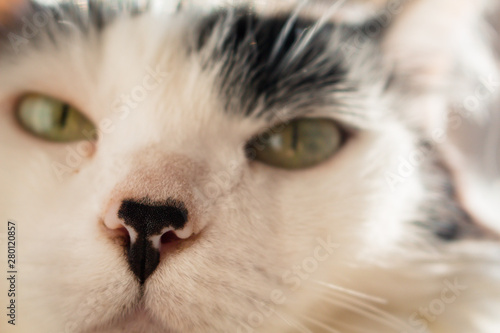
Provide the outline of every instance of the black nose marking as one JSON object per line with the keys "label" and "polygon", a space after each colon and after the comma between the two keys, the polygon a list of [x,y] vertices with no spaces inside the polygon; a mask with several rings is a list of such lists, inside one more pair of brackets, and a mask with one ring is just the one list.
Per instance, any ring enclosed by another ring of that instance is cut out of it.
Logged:
{"label": "black nose marking", "polygon": [[183,203],[175,200],[168,200],[165,202],[152,202],[148,200],[135,201],[133,200],[124,200],[122,203],[118,212],[118,217],[124,220],[125,224],[133,228],[137,234],[134,240],[131,234],[130,246],[127,252],[128,260],[131,270],[137,277],[142,285],[158,266],[160,257],[158,249],[154,247],[150,239],[151,236],[161,235],[163,230],[169,227],[176,230],[183,229],[187,222],[188,212]]}

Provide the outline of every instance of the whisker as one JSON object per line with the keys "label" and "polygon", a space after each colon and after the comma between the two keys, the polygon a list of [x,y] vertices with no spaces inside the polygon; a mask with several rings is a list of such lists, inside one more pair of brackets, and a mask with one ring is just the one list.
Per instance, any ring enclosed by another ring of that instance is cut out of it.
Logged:
{"label": "whisker", "polygon": [[352,298],[351,299],[352,295],[339,294],[334,291],[329,290],[330,293],[338,299],[341,299],[353,305],[358,306],[368,311],[372,311],[375,314],[385,318],[385,319],[394,321],[396,324],[396,322],[403,326],[406,326],[406,323],[388,312],[370,304],[368,304],[358,299]]}
{"label": "whisker", "polygon": [[306,4],[303,0],[297,7],[286,23],[281,32],[276,43],[275,44],[269,59],[269,63],[273,63],[281,48],[285,43],[286,39],[289,35],[300,13]]}
{"label": "whisker", "polygon": [[285,315],[277,310],[273,310],[274,313],[284,321],[291,326],[295,328],[299,331],[303,333],[313,333],[312,331],[298,322],[288,317],[288,318],[289,319],[285,318]]}
{"label": "whisker", "polygon": [[342,292],[346,294],[377,303],[382,304],[387,304],[387,300],[386,300],[382,298],[370,295],[350,289],[343,287],[338,286],[330,283],[326,283],[321,281],[316,280],[312,280],[310,281],[320,285],[336,291]]}
{"label": "whisker", "polygon": [[311,28],[307,30],[305,34],[302,35],[297,44],[294,48],[294,51],[290,53],[287,57],[286,61],[283,63],[290,63],[291,60],[296,58],[308,45],[315,36],[317,32],[321,30],[321,28],[325,26],[332,15],[337,11],[345,4],[346,0],[339,0],[329,8],[325,15],[322,16]]}
{"label": "whisker", "polygon": [[372,329],[368,329],[365,327],[360,327],[349,324],[345,322],[341,322],[337,321],[336,323],[342,331],[346,331],[350,333],[373,333],[373,331]]}
{"label": "whisker", "polygon": [[311,317],[304,316],[302,315],[297,315],[299,316],[305,320],[317,326],[322,328],[327,331],[333,333],[342,333],[336,329],[333,328],[328,326],[325,324]]}
{"label": "whisker", "polygon": [[[277,310],[276,308],[268,307],[271,311],[285,322],[292,327],[296,328],[299,331],[303,333],[313,333],[312,331],[298,322],[287,316],[282,312]],[[256,303],[266,303],[262,300],[259,300],[247,294],[242,291],[231,286],[227,285],[226,287],[230,289],[232,289],[235,294],[238,294],[244,297],[252,300]],[[241,320],[236,319],[233,315],[233,320],[239,324],[241,324]]]}
{"label": "whisker", "polygon": [[375,314],[363,309],[357,307],[351,304],[320,296],[324,301],[342,308],[353,312],[363,316],[383,325],[399,330],[403,330],[408,329],[406,324],[402,325],[399,323],[395,323],[394,320],[390,320],[385,318],[381,318]]}

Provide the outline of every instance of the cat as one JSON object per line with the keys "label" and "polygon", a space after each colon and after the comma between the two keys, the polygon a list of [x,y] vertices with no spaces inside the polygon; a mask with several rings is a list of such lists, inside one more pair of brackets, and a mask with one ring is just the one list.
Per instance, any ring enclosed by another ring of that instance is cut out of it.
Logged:
{"label": "cat", "polygon": [[497,10],[493,1],[451,0],[371,1],[265,1],[243,2],[77,0],[64,2],[27,2],[1,15],[0,80],[0,218],[2,222],[2,309],[1,332],[296,332],[496,333],[500,331],[500,250],[497,200],[474,187],[480,174],[472,171],[462,150],[447,137],[495,111],[499,86],[498,56],[487,17]]}

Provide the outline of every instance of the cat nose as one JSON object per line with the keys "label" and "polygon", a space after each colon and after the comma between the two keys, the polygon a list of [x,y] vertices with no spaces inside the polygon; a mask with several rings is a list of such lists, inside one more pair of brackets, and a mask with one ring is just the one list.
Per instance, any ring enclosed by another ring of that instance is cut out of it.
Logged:
{"label": "cat nose", "polygon": [[192,224],[188,223],[188,212],[183,202],[170,199],[164,202],[152,202],[146,199],[141,200],[124,200],[116,204],[111,205],[104,219],[104,224],[111,230],[121,229],[129,238],[127,253],[128,262],[131,270],[142,285],[157,267],[160,261],[160,252],[163,245],[175,241],[188,238],[193,234]]}

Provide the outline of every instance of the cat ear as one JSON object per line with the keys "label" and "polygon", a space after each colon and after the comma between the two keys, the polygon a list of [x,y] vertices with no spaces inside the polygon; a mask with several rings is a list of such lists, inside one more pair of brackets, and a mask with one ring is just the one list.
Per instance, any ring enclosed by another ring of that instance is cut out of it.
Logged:
{"label": "cat ear", "polygon": [[397,111],[404,114],[404,119],[410,119],[415,127],[421,129],[436,148],[440,159],[453,174],[453,180],[461,206],[479,222],[500,231],[500,219],[494,211],[500,197],[500,169],[499,136],[492,138],[488,133],[495,133],[500,127],[500,92],[499,57],[494,52],[493,41],[498,39],[498,35],[487,25],[486,13],[496,13],[492,1],[480,0],[416,0],[407,2],[383,35],[382,48],[387,67],[391,69],[394,78],[389,88],[396,91],[395,96],[404,96]]}
{"label": "cat ear", "polygon": [[[405,111],[419,123],[419,127],[429,130],[436,128],[447,129],[447,113],[457,108],[464,109],[478,119],[484,116],[484,111],[498,83],[498,70],[487,39],[491,32],[487,30],[484,24],[484,14],[491,4],[488,0],[416,0],[404,2],[399,13],[395,15],[383,38],[382,47],[387,65],[392,68],[396,89],[404,89],[406,95],[413,95],[420,103],[408,103],[411,109]],[[479,100],[471,96],[471,92],[480,96]]]}

